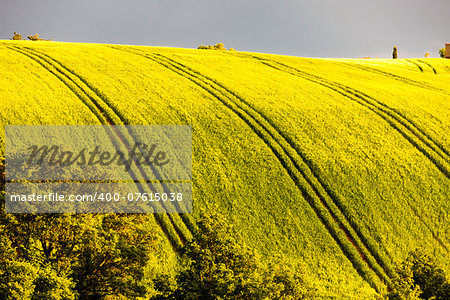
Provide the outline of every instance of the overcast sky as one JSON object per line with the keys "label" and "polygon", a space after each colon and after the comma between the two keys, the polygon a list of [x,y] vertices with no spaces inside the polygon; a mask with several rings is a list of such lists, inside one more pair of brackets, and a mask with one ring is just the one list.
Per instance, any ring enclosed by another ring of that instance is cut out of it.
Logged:
{"label": "overcast sky", "polygon": [[437,50],[443,47],[445,42],[450,42],[450,0],[309,0],[150,0],[0,0],[0,39],[10,39],[14,30],[25,36],[36,33],[45,38],[52,38],[58,41],[130,44],[195,48],[201,44],[225,43],[225,47],[233,47],[237,50],[272,53],[311,57],[390,57],[394,45],[398,45],[399,57],[423,57],[425,52],[429,52],[433,58],[438,56]]}

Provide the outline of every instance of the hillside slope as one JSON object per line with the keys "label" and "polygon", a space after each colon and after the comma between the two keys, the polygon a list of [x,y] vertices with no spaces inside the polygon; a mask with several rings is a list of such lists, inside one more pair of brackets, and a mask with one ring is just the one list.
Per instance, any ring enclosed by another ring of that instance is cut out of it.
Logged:
{"label": "hillside slope", "polygon": [[[409,251],[422,246],[449,272],[450,222],[450,60],[437,59],[361,60],[311,59],[249,53],[129,46],[48,42],[2,41],[0,45],[0,121],[2,125],[20,124],[190,124],[193,128],[193,155],[194,215],[155,215],[155,229],[168,238],[164,250],[191,237],[192,221],[201,209],[217,209],[226,216],[245,242],[254,246],[264,255],[284,254],[302,262],[306,273],[311,274],[320,295],[344,297],[354,295],[370,297],[388,287],[395,263],[404,258]],[[175,264],[174,252],[162,251],[161,258],[169,266]],[[3,130],[0,136],[3,153]]]}

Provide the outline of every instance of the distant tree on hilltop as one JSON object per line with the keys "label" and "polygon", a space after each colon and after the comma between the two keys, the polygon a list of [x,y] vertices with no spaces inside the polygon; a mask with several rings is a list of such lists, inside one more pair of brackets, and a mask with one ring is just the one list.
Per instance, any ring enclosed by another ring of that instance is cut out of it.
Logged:
{"label": "distant tree on hilltop", "polygon": [[[227,50],[224,45],[223,43],[218,43],[214,46],[210,45],[206,46],[204,45],[200,45],[197,49],[214,50],[220,50],[225,51]],[[234,51],[234,49],[232,48],[230,48],[230,51]]]}
{"label": "distant tree on hilltop", "polygon": [[440,50],[438,51],[441,58],[445,58],[446,53],[445,48],[440,48],[442,49],[438,49]]}
{"label": "distant tree on hilltop", "polygon": [[221,50],[227,50],[224,45],[223,43],[219,43],[214,46],[216,48],[214,49]]}
{"label": "distant tree on hilltop", "polygon": [[394,46],[392,55],[393,59],[397,59],[398,57],[398,51],[397,46]]}
{"label": "distant tree on hilltop", "polygon": [[43,39],[39,37],[39,34],[33,34],[35,35],[31,35],[27,37],[29,40],[34,41],[42,41]]}
{"label": "distant tree on hilltop", "polygon": [[18,33],[14,32],[12,39],[13,40],[23,40],[22,35]]}
{"label": "distant tree on hilltop", "polygon": [[36,34],[28,36],[28,39],[32,41],[53,41],[53,39],[45,39],[45,40],[39,37],[39,34]]}

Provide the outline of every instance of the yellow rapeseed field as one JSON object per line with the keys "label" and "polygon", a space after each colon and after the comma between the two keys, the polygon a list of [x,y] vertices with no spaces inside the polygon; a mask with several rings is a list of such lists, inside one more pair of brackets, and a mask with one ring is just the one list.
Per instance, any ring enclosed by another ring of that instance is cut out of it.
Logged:
{"label": "yellow rapeseed field", "polygon": [[[450,59],[314,59],[251,53],[130,46],[49,42],[0,41],[0,121],[2,125],[22,124],[190,124],[193,129],[193,215],[155,215],[154,230],[167,238],[161,248],[161,268],[174,268],[176,261],[172,246],[192,237],[193,222],[200,210],[217,209],[227,218],[245,242],[254,246],[266,257],[281,253],[302,263],[320,296],[341,298],[355,294],[370,298],[377,291],[385,291],[390,284],[395,264],[404,259],[409,251],[418,247],[425,248],[449,273],[450,220]],[[4,152],[3,131],[0,131],[0,154]]]}

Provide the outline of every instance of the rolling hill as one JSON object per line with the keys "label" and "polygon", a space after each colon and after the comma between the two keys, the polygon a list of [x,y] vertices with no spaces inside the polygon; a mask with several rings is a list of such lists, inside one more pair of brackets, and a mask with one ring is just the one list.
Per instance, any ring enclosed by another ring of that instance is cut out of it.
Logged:
{"label": "rolling hill", "polygon": [[[450,220],[450,59],[313,59],[253,53],[152,47],[48,42],[0,41],[0,121],[2,125],[25,124],[190,124],[193,129],[193,215],[154,215],[154,229],[166,238],[159,257],[161,268],[173,268],[176,264],[175,248],[192,237],[194,220],[200,211],[216,209],[223,214],[245,242],[255,247],[264,257],[281,253],[302,263],[306,272],[312,276],[314,286],[322,297],[372,297],[388,288],[396,263],[404,259],[409,251],[419,247],[425,249],[449,273]],[[4,153],[3,130],[0,139]]]}

